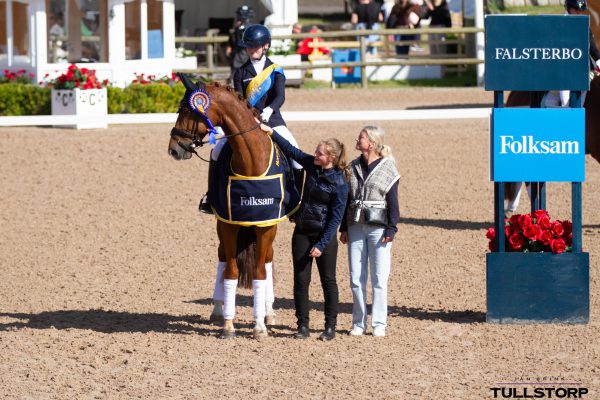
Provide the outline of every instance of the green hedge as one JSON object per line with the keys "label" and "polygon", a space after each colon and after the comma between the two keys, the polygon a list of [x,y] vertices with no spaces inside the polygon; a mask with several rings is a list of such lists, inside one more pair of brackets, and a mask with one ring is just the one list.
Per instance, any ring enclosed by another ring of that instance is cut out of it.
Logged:
{"label": "green hedge", "polygon": [[32,115],[47,115],[51,114],[51,89],[31,84],[6,83],[0,85],[0,115],[5,116]]}
{"label": "green hedge", "polygon": [[[133,84],[125,88],[107,87],[108,105],[108,113],[112,114],[131,113],[162,113],[177,112],[179,104],[185,93],[184,85],[178,84],[171,86],[164,84]],[[15,84],[8,83],[0,85],[0,115],[8,116],[27,115],[51,115],[51,89],[35,85]]]}

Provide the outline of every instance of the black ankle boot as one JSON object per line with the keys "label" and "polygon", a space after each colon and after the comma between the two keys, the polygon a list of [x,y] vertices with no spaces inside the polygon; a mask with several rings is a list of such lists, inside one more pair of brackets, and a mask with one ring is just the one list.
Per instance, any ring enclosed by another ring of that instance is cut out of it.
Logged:
{"label": "black ankle boot", "polygon": [[304,325],[300,325],[302,326],[299,326],[297,331],[294,336],[294,338],[299,339],[305,339],[309,338],[310,334],[310,330],[309,330],[308,326]]}
{"label": "black ankle boot", "polygon": [[329,341],[335,338],[335,328],[333,327],[326,327],[326,328],[323,333],[319,336],[319,339],[325,341]]}
{"label": "black ankle boot", "polygon": [[203,196],[201,200],[198,208],[201,213],[212,214],[213,213],[210,201],[214,196],[211,192],[211,188],[213,187],[214,179],[215,167],[216,161],[211,159],[209,163],[208,180],[208,189],[207,193]]}
{"label": "black ankle boot", "polygon": [[209,214],[213,214],[213,212],[210,204],[208,201],[208,191],[202,198],[200,201],[198,208],[199,212]]}

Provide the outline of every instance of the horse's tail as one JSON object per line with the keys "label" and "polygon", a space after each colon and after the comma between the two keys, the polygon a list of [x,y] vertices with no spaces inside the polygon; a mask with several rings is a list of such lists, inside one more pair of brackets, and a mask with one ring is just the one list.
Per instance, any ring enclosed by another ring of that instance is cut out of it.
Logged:
{"label": "horse's tail", "polygon": [[254,272],[256,261],[256,233],[254,227],[243,227],[239,229],[237,241],[237,257],[236,259],[239,272],[238,284],[242,287],[247,289],[252,288],[252,282],[254,278]]}

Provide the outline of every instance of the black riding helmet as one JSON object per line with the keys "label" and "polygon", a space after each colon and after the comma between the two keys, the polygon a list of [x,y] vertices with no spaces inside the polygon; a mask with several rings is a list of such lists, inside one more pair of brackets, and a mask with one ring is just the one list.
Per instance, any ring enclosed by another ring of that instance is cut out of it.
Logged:
{"label": "black riding helmet", "polygon": [[240,46],[247,48],[254,48],[261,47],[267,44],[271,45],[271,36],[269,31],[264,25],[255,24],[247,27],[244,32]]}
{"label": "black riding helmet", "polygon": [[586,0],[565,0],[565,4],[564,2],[565,9],[572,9],[580,11],[584,11],[588,9],[587,8]]}

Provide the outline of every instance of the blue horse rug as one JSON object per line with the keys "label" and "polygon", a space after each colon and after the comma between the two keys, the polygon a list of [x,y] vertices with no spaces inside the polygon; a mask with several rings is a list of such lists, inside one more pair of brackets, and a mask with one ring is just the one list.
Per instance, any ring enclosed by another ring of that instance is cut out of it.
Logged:
{"label": "blue horse rug", "polygon": [[278,223],[296,211],[300,204],[300,195],[293,181],[291,167],[279,148],[271,140],[271,160],[265,172],[261,176],[251,177],[236,174],[231,167],[232,151],[230,144],[226,143],[222,149],[215,166],[215,173],[213,186],[209,192],[209,202],[217,219],[226,223],[247,226],[270,226]]}

